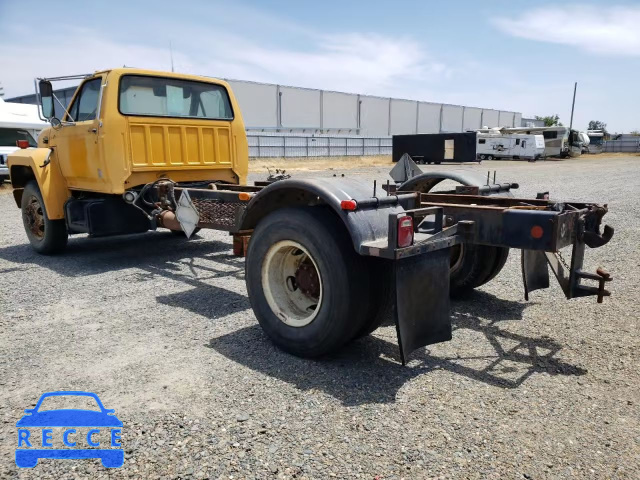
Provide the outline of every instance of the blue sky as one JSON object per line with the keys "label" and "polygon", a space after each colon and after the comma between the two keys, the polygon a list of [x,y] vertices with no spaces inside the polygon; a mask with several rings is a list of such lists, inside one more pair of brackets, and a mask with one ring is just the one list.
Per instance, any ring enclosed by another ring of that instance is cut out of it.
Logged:
{"label": "blue sky", "polygon": [[519,111],[528,116],[558,113],[565,124],[569,122],[573,81],[579,82],[574,125],[583,130],[590,119],[604,120],[612,131],[640,130],[640,2],[617,0],[610,2],[494,1],[333,1],[313,2],[276,0],[268,1],[111,1],[105,2],[68,1],[55,3],[24,0],[0,0],[0,80],[8,97],[32,92],[32,77],[80,73],[122,65],[170,70],[169,40],[172,44],[176,71],[247,80]]}

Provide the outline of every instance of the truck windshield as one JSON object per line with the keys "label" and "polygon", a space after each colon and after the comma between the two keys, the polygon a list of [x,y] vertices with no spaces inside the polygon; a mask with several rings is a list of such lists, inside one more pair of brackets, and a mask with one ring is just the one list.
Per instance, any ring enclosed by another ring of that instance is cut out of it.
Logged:
{"label": "truck windshield", "polygon": [[132,75],[124,75],[120,81],[119,102],[119,109],[122,114],[129,115],[199,118],[219,120],[233,120],[233,114],[226,89],[222,86],[209,83],[157,77]]}
{"label": "truck windshield", "polygon": [[38,146],[36,142],[29,132],[25,130],[12,128],[0,128],[0,146],[9,146],[18,148],[16,144],[17,140],[28,140],[29,146],[34,147]]}

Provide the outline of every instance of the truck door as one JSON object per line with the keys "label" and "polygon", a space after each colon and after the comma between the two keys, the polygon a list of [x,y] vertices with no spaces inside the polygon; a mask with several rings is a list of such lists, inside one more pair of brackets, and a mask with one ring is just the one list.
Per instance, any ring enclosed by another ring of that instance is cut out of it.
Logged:
{"label": "truck door", "polygon": [[100,133],[100,122],[98,115],[101,89],[103,78],[99,76],[87,80],[82,84],[69,107],[68,112],[63,119],[63,123],[50,138],[50,145],[54,147],[57,160],[69,187],[82,190],[99,191],[105,186],[105,175],[99,139]]}

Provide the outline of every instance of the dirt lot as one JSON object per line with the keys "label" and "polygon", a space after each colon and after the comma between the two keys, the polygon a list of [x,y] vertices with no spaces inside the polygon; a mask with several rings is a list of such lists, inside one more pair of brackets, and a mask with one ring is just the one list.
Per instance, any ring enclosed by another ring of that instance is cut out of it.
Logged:
{"label": "dirt lot", "polygon": [[331,171],[348,169],[351,170],[360,168],[375,167],[384,167],[388,170],[393,166],[391,156],[386,156],[325,157],[297,158],[263,158],[251,160],[250,165],[250,172],[258,174],[276,169],[283,169],[287,171],[320,171],[327,170]]}
{"label": "dirt lot", "polygon": [[[0,195],[0,384],[0,475],[5,478],[276,478],[576,478],[640,478],[640,285],[640,161],[631,157],[600,157],[558,162],[489,162],[464,168],[498,171],[498,180],[519,181],[522,196],[549,189],[554,197],[598,201],[611,206],[606,221],[617,229],[613,240],[603,248],[586,252],[588,269],[603,265],[614,274],[613,296],[599,306],[593,298],[565,301],[559,287],[533,293],[531,301],[523,301],[518,252],[512,252],[502,274],[467,299],[453,303],[454,340],[417,351],[407,367],[400,366],[393,326],[386,326],[330,358],[314,361],[298,359],[276,349],[259,329],[246,297],[243,260],[230,255],[230,236],[205,230],[190,242],[165,232],[106,239],[72,238],[65,256],[43,257],[30,251],[12,195]],[[64,389],[94,391],[123,422],[124,468],[106,471],[97,460],[41,460],[33,471],[15,468],[16,422],[43,392]],[[387,166],[359,167],[354,170],[299,172],[300,176],[339,174],[385,180]]]}

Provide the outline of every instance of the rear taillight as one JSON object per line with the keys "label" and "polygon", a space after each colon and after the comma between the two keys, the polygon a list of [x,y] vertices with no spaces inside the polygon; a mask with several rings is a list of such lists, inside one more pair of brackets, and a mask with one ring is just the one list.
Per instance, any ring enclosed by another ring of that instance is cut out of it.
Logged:
{"label": "rear taillight", "polygon": [[413,218],[409,216],[405,216],[398,219],[398,228],[397,239],[398,247],[406,247],[410,246],[413,242],[414,233],[413,224]]}
{"label": "rear taillight", "polygon": [[17,140],[16,143],[17,147],[21,149],[25,149],[29,147],[29,144],[28,140]]}

